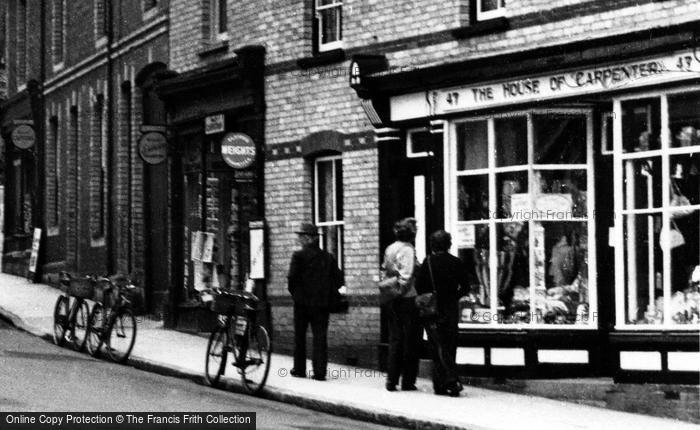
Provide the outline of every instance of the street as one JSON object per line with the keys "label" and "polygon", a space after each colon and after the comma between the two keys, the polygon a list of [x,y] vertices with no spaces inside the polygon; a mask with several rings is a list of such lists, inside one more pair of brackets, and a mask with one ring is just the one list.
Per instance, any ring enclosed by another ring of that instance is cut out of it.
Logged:
{"label": "street", "polygon": [[96,359],[85,354],[58,347],[43,340],[18,330],[0,318],[0,387],[4,388],[0,394],[0,411],[89,411],[93,412],[120,411],[132,412],[151,411],[167,411],[218,412],[229,411],[246,412],[253,411],[257,413],[257,429],[351,429],[355,428],[384,429],[388,427],[337,417],[281,403],[215,389],[184,380],[154,374]]}

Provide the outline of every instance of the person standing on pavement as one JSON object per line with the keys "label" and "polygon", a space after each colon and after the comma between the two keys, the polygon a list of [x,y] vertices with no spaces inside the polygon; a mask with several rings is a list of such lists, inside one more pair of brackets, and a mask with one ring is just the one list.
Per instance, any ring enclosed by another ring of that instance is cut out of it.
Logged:
{"label": "person standing on pavement", "polygon": [[431,347],[433,362],[433,386],[435,394],[457,396],[463,390],[458,378],[455,364],[457,344],[459,315],[458,302],[460,296],[467,294],[469,287],[467,269],[462,261],[448,252],[451,247],[451,235],[442,229],[432,233],[430,240],[432,253],[425,259],[416,276],[416,290],[419,295],[434,292],[436,299],[437,316],[428,320],[421,321],[426,330]]}
{"label": "person standing on pavement", "polygon": [[402,391],[412,391],[417,389],[415,385],[418,369],[419,325],[415,303],[416,291],[414,287],[414,276],[417,263],[414,244],[417,229],[415,218],[405,218],[395,223],[394,228],[395,241],[386,248],[382,268],[387,273],[398,274],[398,281],[401,292],[398,296],[387,303],[389,340],[388,369],[386,387],[387,391],[395,391],[400,377]]}
{"label": "person standing on pavement", "polygon": [[318,232],[316,226],[304,222],[296,232],[301,249],[294,252],[291,259],[288,277],[288,289],[292,296],[294,304],[294,337],[295,341],[294,360],[294,367],[290,372],[293,377],[306,377],[306,337],[307,327],[311,325],[313,340],[313,351],[312,355],[313,369],[313,379],[322,381],[326,379],[327,360],[327,335],[329,320],[329,306],[332,293],[343,285],[342,274],[334,257],[329,253],[319,248]]}

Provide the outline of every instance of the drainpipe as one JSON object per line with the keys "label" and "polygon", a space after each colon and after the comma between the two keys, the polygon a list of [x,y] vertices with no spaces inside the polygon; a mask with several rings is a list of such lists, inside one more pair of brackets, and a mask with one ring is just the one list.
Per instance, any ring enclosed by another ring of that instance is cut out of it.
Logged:
{"label": "drainpipe", "polygon": [[107,271],[110,275],[115,272],[114,225],[114,221],[113,210],[115,206],[114,199],[117,194],[113,191],[115,183],[114,179],[115,177],[113,163],[114,158],[113,154],[114,148],[114,100],[113,75],[114,75],[112,55],[113,31],[113,4],[112,0],[106,0],[106,15],[107,27],[106,31],[107,41],[107,74],[106,78],[107,84],[107,138],[105,143],[107,146],[107,178],[108,186],[107,191],[108,195],[106,200],[107,206],[106,210],[108,222],[106,228]]}

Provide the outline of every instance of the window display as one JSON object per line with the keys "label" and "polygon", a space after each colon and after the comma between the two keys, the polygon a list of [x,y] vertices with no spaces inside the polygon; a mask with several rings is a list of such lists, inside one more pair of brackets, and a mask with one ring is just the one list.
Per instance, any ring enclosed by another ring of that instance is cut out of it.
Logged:
{"label": "window display", "polygon": [[[660,326],[700,325],[700,291],[698,287],[700,275],[700,133],[700,92],[685,92],[638,100],[620,102],[622,139],[621,151],[623,200],[622,205],[623,214],[622,221],[624,246],[618,253],[618,265],[623,272],[624,286],[624,319],[618,318],[618,324]],[[668,124],[668,130],[661,131],[660,124]]]}
{"label": "window display", "polygon": [[[588,253],[595,238],[589,232],[592,214],[587,195],[593,172],[589,157],[591,149],[590,114],[578,109],[542,113],[537,111],[475,121],[465,121],[455,125],[457,149],[455,234],[458,254],[470,266],[472,282],[471,293],[461,299],[462,324],[517,325],[567,325],[584,327],[592,325],[590,303],[595,303],[588,292],[596,287],[591,285],[589,273],[593,273]],[[487,136],[488,127],[493,127],[493,136]]]}

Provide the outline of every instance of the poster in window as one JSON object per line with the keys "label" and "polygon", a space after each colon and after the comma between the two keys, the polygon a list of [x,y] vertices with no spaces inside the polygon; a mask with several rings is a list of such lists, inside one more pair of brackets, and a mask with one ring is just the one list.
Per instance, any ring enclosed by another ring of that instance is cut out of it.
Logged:
{"label": "poster in window", "polygon": [[470,224],[468,225],[459,225],[457,228],[456,241],[457,248],[463,248],[474,249],[476,241],[475,232],[475,226]]}
{"label": "poster in window", "polygon": [[213,263],[215,241],[215,237],[214,233],[207,233],[202,233],[203,240],[202,238],[202,242],[201,261],[204,263]]}

